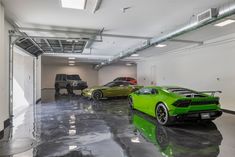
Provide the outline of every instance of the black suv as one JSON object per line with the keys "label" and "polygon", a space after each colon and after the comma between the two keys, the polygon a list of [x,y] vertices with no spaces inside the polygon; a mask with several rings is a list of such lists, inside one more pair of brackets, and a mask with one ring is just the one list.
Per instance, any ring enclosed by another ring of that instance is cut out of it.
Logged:
{"label": "black suv", "polygon": [[73,90],[82,90],[88,87],[87,84],[87,82],[81,80],[80,76],[78,75],[71,75],[61,74],[57,74],[55,80],[55,87],[56,93],[59,93],[60,91],[60,89],[67,89],[68,93],[69,94],[73,94]]}

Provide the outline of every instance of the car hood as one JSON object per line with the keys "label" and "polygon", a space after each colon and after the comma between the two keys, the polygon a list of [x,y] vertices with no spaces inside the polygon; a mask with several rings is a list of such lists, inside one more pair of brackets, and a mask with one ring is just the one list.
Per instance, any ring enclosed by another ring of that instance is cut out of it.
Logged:
{"label": "car hood", "polygon": [[68,80],[68,82],[72,82],[81,83],[87,83],[85,81],[79,80]]}

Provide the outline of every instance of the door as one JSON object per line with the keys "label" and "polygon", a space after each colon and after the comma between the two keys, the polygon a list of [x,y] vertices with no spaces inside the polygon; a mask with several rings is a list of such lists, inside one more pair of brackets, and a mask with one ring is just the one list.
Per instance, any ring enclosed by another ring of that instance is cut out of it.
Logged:
{"label": "door", "polygon": [[154,88],[142,88],[142,90],[141,88],[137,94],[138,95],[136,101],[138,101],[137,105],[139,110],[143,112],[154,116],[153,113],[155,113],[155,107],[157,100],[158,93],[156,89]]}

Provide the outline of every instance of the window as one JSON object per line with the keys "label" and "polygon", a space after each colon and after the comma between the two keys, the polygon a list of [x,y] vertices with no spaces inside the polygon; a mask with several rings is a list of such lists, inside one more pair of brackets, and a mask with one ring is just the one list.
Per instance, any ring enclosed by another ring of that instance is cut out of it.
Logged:
{"label": "window", "polygon": [[81,80],[80,76],[78,75],[67,75],[67,79],[70,80]]}
{"label": "window", "polygon": [[156,89],[152,88],[143,88],[139,90],[138,93],[144,95],[157,94],[158,92]]}

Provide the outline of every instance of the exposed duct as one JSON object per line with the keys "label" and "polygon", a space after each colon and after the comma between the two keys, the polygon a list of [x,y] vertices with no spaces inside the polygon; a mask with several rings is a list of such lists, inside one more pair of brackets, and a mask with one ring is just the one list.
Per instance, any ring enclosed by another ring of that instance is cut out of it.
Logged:
{"label": "exposed duct", "polygon": [[[217,21],[223,18],[230,16],[235,13],[235,2],[234,2],[229,5],[228,6],[215,9],[215,8],[211,9],[210,8],[212,14],[211,15],[209,19],[208,16],[205,20],[199,21],[197,19],[194,21],[184,26],[166,34],[159,37],[155,37],[142,44],[142,45],[127,51],[120,53],[120,55],[103,62],[95,67],[96,69],[100,69],[103,66],[110,64],[126,57],[130,56],[130,55],[148,48],[155,45],[159,44],[163,42],[174,38],[186,33],[197,29],[212,23]],[[216,9],[216,14],[215,16],[215,11]]]}

